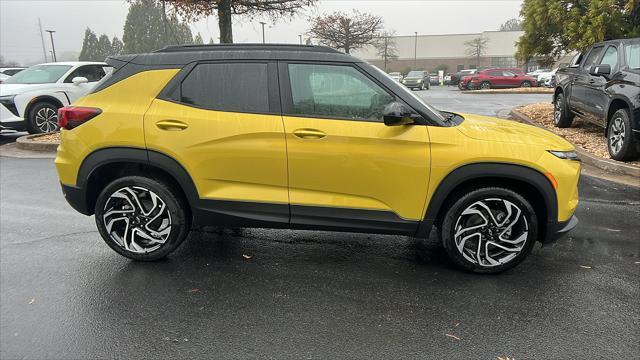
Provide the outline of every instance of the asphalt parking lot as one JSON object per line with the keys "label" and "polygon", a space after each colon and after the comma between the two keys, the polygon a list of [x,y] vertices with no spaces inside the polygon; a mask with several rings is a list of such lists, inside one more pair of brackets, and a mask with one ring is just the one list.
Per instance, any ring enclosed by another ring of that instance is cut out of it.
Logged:
{"label": "asphalt parking lot", "polygon": [[[537,246],[527,260],[511,271],[496,276],[479,276],[456,270],[447,259],[436,238],[425,240],[396,236],[254,229],[231,230],[214,228],[197,229],[176,253],[161,263],[135,263],[119,256],[101,241],[91,217],[84,217],[68,207],[61,194],[52,160],[0,158],[0,358],[431,358],[442,359],[551,358],[636,358],[640,352],[640,190],[583,175],[580,184],[581,202],[576,214],[582,223],[566,238],[551,246]],[[448,88],[420,92],[440,109],[493,114],[521,103],[544,101],[549,95],[465,95]]]}

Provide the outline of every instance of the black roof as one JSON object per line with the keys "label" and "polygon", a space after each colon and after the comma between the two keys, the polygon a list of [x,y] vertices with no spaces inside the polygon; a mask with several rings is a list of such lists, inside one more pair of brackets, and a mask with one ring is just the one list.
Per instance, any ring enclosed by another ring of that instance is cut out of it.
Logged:
{"label": "black roof", "polygon": [[169,46],[151,53],[132,55],[114,56],[109,59],[143,65],[153,66],[168,65],[184,65],[195,61],[218,60],[308,60],[334,62],[363,62],[361,60],[339,51],[325,46],[282,44],[214,44],[210,45],[183,45]]}

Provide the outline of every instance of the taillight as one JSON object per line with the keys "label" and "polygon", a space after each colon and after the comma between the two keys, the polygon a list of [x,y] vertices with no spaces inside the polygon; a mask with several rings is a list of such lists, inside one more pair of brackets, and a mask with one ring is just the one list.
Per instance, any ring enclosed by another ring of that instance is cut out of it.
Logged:
{"label": "taillight", "polygon": [[68,130],[72,129],[93,118],[101,113],[101,109],[96,108],[82,107],[78,107],[71,106],[58,109],[58,124],[60,128],[64,128]]}

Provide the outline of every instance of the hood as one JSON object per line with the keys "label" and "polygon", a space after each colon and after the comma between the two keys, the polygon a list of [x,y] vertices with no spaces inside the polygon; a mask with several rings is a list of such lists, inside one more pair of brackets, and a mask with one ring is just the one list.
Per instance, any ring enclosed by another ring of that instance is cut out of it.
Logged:
{"label": "hood", "polygon": [[524,144],[543,148],[547,150],[569,151],[575,149],[572,144],[560,137],[546,130],[534,126],[522,124],[515,121],[498,119],[498,118],[477,115],[461,114],[466,119],[456,127],[467,137],[479,140],[498,142]]}
{"label": "hood", "polygon": [[36,90],[49,88],[56,85],[54,83],[40,84],[8,84],[2,83],[4,84],[0,84],[0,96],[9,95],[17,95],[26,92]]}
{"label": "hood", "polygon": [[424,78],[421,76],[417,76],[419,77],[413,76],[410,77],[408,76],[403,79],[408,80],[421,80]]}

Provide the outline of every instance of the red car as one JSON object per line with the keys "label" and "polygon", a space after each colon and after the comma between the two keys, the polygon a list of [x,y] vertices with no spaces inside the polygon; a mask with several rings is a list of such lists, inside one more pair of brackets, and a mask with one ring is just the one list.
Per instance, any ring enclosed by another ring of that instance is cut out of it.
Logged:
{"label": "red car", "polygon": [[474,89],[508,88],[521,87],[537,87],[537,82],[535,78],[525,75],[521,69],[488,69],[481,71],[469,78],[470,84],[467,84],[467,88]]}

